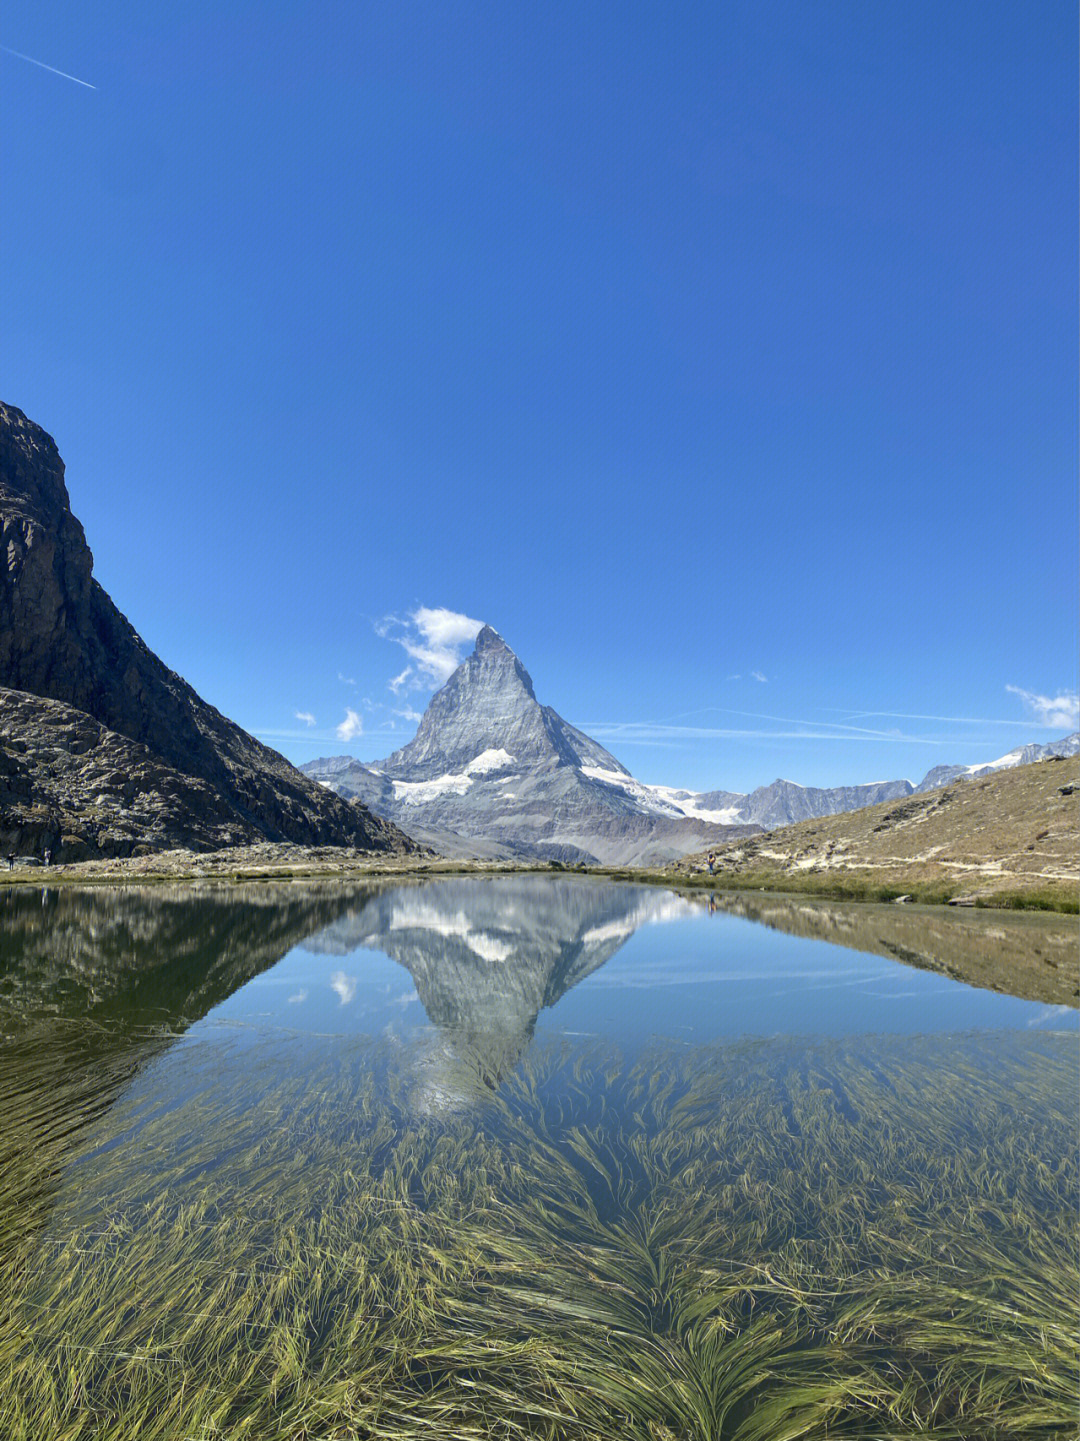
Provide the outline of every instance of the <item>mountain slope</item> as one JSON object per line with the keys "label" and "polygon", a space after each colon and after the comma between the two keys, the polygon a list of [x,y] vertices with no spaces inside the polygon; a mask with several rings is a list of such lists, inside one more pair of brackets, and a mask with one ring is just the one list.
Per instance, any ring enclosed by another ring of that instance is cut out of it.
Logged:
{"label": "mountain slope", "polygon": [[952,765],[939,765],[930,770],[919,785],[914,788],[916,792],[921,793],[946,785],[957,779],[985,776],[999,770],[1006,769],[1053,757],[1070,757],[1080,753],[1080,733],[1074,733],[1057,741],[1045,744],[1029,744],[1018,747],[993,762],[968,766]]}
{"label": "mountain slope", "polygon": [[[1076,906],[1080,866],[1076,787],[1080,781],[1080,757],[1049,759],[1009,768],[847,814],[806,821],[741,840],[717,852],[717,872],[732,885],[861,893],[891,889],[929,896],[972,894],[986,898],[1025,894],[1062,909]],[[678,863],[678,870],[692,872],[704,870],[702,855]]]}
{"label": "mountain slope", "polygon": [[343,795],[356,797],[447,853],[470,853],[469,841],[503,845],[507,854],[611,863],[660,863],[706,844],[722,835],[717,819],[688,812],[659,789],[642,785],[606,750],[537,700],[531,677],[507,643],[489,626],[479,632],[474,651],[433,697],[411,742],[384,760],[367,767],[349,758],[320,759],[303,766],[304,772]]}
{"label": "mountain slope", "polygon": [[561,764],[573,767],[594,766],[629,775],[614,757],[536,700],[532,679],[510,647],[490,626],[483,626],[477,637],[474,650],[432,698],[413,740],[379,764],[378,769],[387,776],[417,783],[477,768],[477,757],[489,755],[488,769],[501,769],[504,754],[520,769],[549,768]]}
{"label": "mountain slope", "polygon": [[[52,438],[14,407],[0,404],[0,524],[6,564],[0,576],[0,686],[32,698],[19,703],[22,724],[29,724],[33,696],[59,702],[94,719],[102,728],[142,747],[168,770],[205,783],[227,808],[239,839],[287,840],[300,844],[335,844],[382,850],[411,845],[393,826],[315,785],[280,756],[221,715],[152,653],[92,575],[93,558],[81,525],[71,512],[61,459]],[[207,845],[195,789],[188,798],[192,845]],[[171,843],[184,843],[182,814]],[[0,831],[12,834],[11,821],[0,816]],[[42,707],[41,723],[50,721]]]}

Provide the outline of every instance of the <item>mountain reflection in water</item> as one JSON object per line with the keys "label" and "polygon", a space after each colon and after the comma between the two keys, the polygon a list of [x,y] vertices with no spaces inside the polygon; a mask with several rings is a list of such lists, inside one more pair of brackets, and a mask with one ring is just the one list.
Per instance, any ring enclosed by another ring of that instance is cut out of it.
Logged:
{"label": "mountain reflection in water", "polygon": [[478,881],[471,878],[444,879],[421,887],[393,889],[372,897],[362,911],[339,919],[304,943],[304,949],[315,954],[344,956],[365,948],[387,955],[411,973],[423,1010],[441,1035],[421,1061],[427,1103],[436,1108],[465,1103],[476,1095],[474,1081],[494,1091],[529,1045],[540,1010],[552,1007],[571,989],[606,963],[644,924],[699,915],[701,907],[692,901],[651,887],[589,883],[574,879],[525,876]]}
{"label": "mountain reflection in water", "polygon": [[[1055,1003],[1076,944],[1072,920],[816,903],[761,894],[704,899],[579,877],[517,876],[367,884],[15,891],[0,896],[0,1435],[35,1436],[368,1435],[669,1436],[902,1435],[945,1421],[941,1435],[1065,1435],[1075,1414],[1076,1047],[1076,1005]],[[952,982],[981,964],[1020,977],[1036,1003]]]}
{"label": "mountain reflection in water", "polygon": [[[16,1052],[48,1052],[42,1084],[61,1086],[71,1077],[96,1094],[95,1114],[141,1063],[212,1013],[235,1024],[265,1024],[266,1012],[254,1009],[252,982],[273,993],[259,978],[278,968],[304,976],[313,960],[367,953],[389,957],[409,973],[432,1032],[415,1053],[416,1105],[438,1109],[464,1104],[496,1089],[530,1045],[539,1015],[609,962],[642,926],[715,913],[697,950],[714,972],[715,991],[699,995],[705,1024],[724,1031],[722,1011],[730,1011],[727,1032],[814,1028],[812,1013],[789,1009],[787,1025],[775,1012],[781,982],[790,986],[790,965],[775,969],[760,926],[818,943],[845,986],[883,974],[850,953],[866,951],[925,970],[984,979],[1056,1007],[1075,1007],[1075,927],[1070,918],[949,912],[943,908],[858,905],[749,893],[690,899],[653,887],[536,875],[435,879],[344,887],[333,883],[33,890],[13,887],[0,895],[0,1023],[8,1033],[6,1068],[16,1064]],[[676,927],[673,943],[637,985],[654,988],[656,1030],[671,1016],[671,959],[687,953],[686,927]],[[293,1006],[275,1017],[280,1026],[312,1030],[311,1007]],[[342,1005],[362,979],[340,971],[328,980]],[[372,1024],[337,1012],[321,1019],[325,1030]],[[307,997],[306,981],[289,1000]],[[860,1028],[881,1029],[875,1015]]]}

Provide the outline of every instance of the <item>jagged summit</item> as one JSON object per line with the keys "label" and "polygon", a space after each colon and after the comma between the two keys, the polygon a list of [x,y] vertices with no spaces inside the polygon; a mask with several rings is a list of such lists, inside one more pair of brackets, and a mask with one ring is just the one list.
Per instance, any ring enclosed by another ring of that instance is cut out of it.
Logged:
{"label": "jagged summit", "polygon": [[417,783],[464,772],[485,756],[484,769],[499,770],[512,766],[533,770],[588,765],[627,774],[613,756],[537,701],[531,676],[508,644],[491,626],[484,625],[477,637],[473,651],[432,698],[412,741],[374,767],[387,776]]}
{"label": "jagged summit", "polygon": [[474,647],[475,654],[503,651],[513,657],[513,653],[502,636],[489,625],[485,624],[477,635]]}
{"label": "jagged summit", "polygon": [[613,755],[536,698],[532,678],[505,639],[488,624],[478,632],[473,650],[430,701],[413,740],[383,761],[366,766],[346,757],[323,758],[306,764],[304,771],[341,795],[361,800],[378,813],[397,820],[406,831],[450,854],[461,854],[463,839],[474,842],[463,853],[521,854],[560,861],[652,862],[680,855],[720,835],[710,818],[686,809],[655,788],[639,784]]}

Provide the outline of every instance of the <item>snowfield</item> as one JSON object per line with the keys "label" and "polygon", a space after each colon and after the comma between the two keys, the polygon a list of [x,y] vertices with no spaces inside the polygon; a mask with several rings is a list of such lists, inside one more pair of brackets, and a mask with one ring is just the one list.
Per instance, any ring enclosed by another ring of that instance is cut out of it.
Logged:
{"label": "snowfield", "polygon": [[584,765],[581,769],[584,775],[623,791],[654,814],[668,818],[689,818],[722,825],[738,823],[738,807],[712,810],[700,807],[698,793],[672,787],[649,785],[617,772]]}
{"label": "snowfield", "polygon": [[464,795],[469,789],[475,777],[489,775],[503,770],[515,763],[515,758],[503,749],[486,749],[477,756],[460,773],[448,774],[423,782],[392,781],[395,798],[406,805],[425,804],[448,794]]}

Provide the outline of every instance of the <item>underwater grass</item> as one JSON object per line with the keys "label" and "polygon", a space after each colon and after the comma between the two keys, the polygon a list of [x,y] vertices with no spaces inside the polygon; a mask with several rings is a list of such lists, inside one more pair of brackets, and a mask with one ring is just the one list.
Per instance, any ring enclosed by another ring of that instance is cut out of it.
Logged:
{"label": "underwater grass", "polygon": [[[21,1441],[407,1438],[709,1438],[1075,1436],[1077,1407],[1076,1054],[1071,1037],[870,1038],[837,1042],[757,1041],[692,1049],[663,1044],[628,1062],[606,1048],[567,1044],[532,1053],[495,1096],[471,1074],[467,1051],[418,1057],[386,1043],[236,1033],[178,1043],[124,1087],[125,1062],[89,1042],[51,1085],[38,1045],[3,1050],[5,1195],[0,1283],[0,1434]],[[91,1082],[106,1067],[112,1109],[74,1128],[71,1108],[103,1105]]]}

